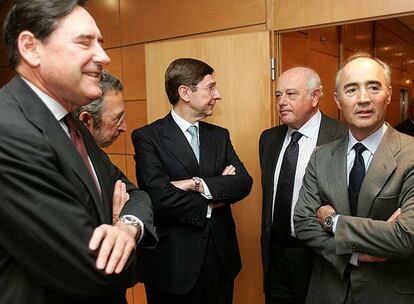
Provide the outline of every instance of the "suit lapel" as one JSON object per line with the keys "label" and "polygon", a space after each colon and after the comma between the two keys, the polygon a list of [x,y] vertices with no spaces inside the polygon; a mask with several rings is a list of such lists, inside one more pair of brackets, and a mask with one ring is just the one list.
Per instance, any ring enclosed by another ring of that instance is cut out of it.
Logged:
{"label": "suit lapel", "polygon": [[328,161],[327,166],[328,175],[329,190],[332,195],[333,201],[331,202],[322,202],[324,203],[333,204],[336,211],[340,214],[346,215],[350,215],[351,213],[348,195],[347,180],[347,171],[346,167],[347,163],[346,153],[348,140],[348,136],[344,136],[332,150],[332,158]]}
{"label": "suit lapel", "polygon": [[321,114],[321,124],[319,130],[317,142],[317,146],[319,146],[327,143],[332,141],[335,137],[336,131],[336,126],[332,123],[330,119],[322,113]]}
{"label": "suit lapel", "polygon": [[[180,163],[185,167],[188,172],[190,176],[195,176],[199,175],[199,166],[197,160],[191,147],[188,141],[185,136],[172,117],[170,112],[169,114],[163,118],[162,134],[164,138],[165,144],[166,149],[169,149]],[[200,149],[200,160],[202,159],[201,156],[201,146]],[[201,130],[200,132],[200,138],[201,136]],[[201,143],[201,137],[200,140]]]}
{"label": "suit lapel", "polygon": [[200,121],[199,124],[200,148],[200,171],[201,175],[206,176],[213,176],[215,168],[214,164],[216,163],[217,153],[217,144],[212,131],[211,133],[211,128],[208,128],[208,125]]}
{"label": "suit lapel", "polygon": [[57,154],[65,163],[71,167],[74,172],[84,184],[93,198],[101,221],[105,218],[102,201],[97,192],[93,181],[81,157],[72,143],[69,137],[65,132],[60,124],[46,106],[32,90],[27,85],[20,77],[16,76],[10,83],[11,92],[18,92],[18,94],[13,94],[20,105],[28,120],[32,122],[36,127],[40,129],[51,145],[55,149]]}
{"label": "suit lapel", "polygon": [[373,157],[365,177],[362,183],[360,193],[358,200],[358,206],[357,215],[361,217],[368,217],[375,198],[384,186],[391,174],[393,173],[397,166],[394,156],[401,150],[401,143],[397,132],[389,126],[385,135],[384,136]]}
{"label": "suit lapel", "polygon": [[275,188],[274,182],[276,166],[279,158],[282,147],[286,134],[288,128],[284,124],[279,127],[274,129],[276,131],[272,135],[271,140],[268,145],[268,152],[264,155],[267,155],[268,159],[267,163],[272,164],[266,168],[265,167],[266,173],[263,180],[269,183],[268,192],[269,190],[269,199],[265,202],[266,204],[265,208],[266,212],[266,222],[270,225],[272,222],[272,209],[274,193],[274,186]]}

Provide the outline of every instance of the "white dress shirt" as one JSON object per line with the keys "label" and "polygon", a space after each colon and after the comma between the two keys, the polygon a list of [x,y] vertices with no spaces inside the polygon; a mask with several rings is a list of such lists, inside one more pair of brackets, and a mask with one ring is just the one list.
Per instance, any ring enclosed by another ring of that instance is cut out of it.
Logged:
{"label": "white dress shirt", "polygon": [[[172,117],[175,122],[179,127],[183,133],[190,145],[192,137],[190,133],[188,132],[188,128],[193,125],[196,126],[198,131],[197,134],[199,137],[199,125],[198,121],[193,124],[192,124],[181,117],[172,109],[171,112]],[[206,198],[211,200],[212,196],[209,189],[207,185],[202,178],[201,181],[203,185],[204,192],[200,194]],[[212,209],[212,204],[208,204],[207,209],[207,213],[206,217],[211,219]],[[198,142],[200,142],[199,139]]]}
{"label": "white dress shirt", "polygon": [[274,212],[275,198],[279,176],[283,158],[285,151],[291,140],[291,135],[294,131],[298,131],[303,135],[298,142],[299,146],[299,151],[294,184],[292,200],[291,219],[290,218],[291,226],[291,234],[295,236],[293,217],[293,212],[299,195],[299,191],[301,187],[304,174],[311,155],[316,146],[322,117],[321,112],[318,110],[300,129],[296,130],[289,127],[286,133],[282,148],[280,152],[275,171],[274,177],[273,190],[272,217]]}

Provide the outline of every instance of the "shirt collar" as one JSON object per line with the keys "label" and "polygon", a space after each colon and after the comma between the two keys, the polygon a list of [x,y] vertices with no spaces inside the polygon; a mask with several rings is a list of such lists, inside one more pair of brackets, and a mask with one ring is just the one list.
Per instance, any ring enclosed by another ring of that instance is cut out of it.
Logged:
{"label": "shirt collar", "polygon": [[179,116],[172,108],[171,113],[173,119],[182,131],[183,133],[186,132],[189,127],[193,125],[197,127],[197,128],[199,127],[199,123],[198,121],[193,124],[190,123],[184,119],[180,116]]}
{"label": "shirt collar", "polygon": [[302,127],[297,130],[294,129],[289,127],[287,132],[288,138],[293,132],[297,131],[299,132],[306,137],[311,139],[318,135],[319,128],[322,116],[320,111],[318,110]]}
{"label": "shirt collar", "polygon": [[[375,153],[380,143],[382,138],[386,131],[388,127],[388,126],[385,122],[378,130],[363,140],[361,142],[373,156],[374,152]],[[355,144],[358,142],[352,134],[350,130],[349,133],[349,138],[347,150],[347,154],[349,154]]]}
{"label": "shirt collar", "polygon": [[38,96],[52,113],[57,120],[60,121],[68,112],[60,103],[45,93],[41,90],[35,85],[31,82],[23,77],[21,77]]}

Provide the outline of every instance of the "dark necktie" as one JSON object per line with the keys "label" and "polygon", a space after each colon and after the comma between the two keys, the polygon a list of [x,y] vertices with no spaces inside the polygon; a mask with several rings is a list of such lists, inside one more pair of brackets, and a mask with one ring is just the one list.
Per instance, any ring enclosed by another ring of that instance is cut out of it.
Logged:
{"label": "dark necktie", "polygon": [[279,175],[276,193],[273,220],[273,225],[275,236],[279,241],[284,241],[290,236],[291,232],[290,222],[295,175],[299,151],[299,146],[298,142],[302,135],[302,134],[296,131],[291,134],[291,140],[285,151],[282,162]]}
{"label": "dark necktie", "polygon": [[82,137],[77,127],[71,114],[69,112],[63,119],[68,128],[71,140],[82,159],[91,177],[95,184],[98,193],[100,194],[100,189],[96,175],[94,173],[88,157],[87,151]]}
{"label": "dark necktie", "polygon": [[365,165],[363,157],[361,153],[367,149],[362,143],[357,143],[352,147],[355,151],[355,158],[353,166],[350,172],[349,179],[349,187],[348,189],[352,215],[357,215],[358,198],[362,182],[364,178],[365,174]]}

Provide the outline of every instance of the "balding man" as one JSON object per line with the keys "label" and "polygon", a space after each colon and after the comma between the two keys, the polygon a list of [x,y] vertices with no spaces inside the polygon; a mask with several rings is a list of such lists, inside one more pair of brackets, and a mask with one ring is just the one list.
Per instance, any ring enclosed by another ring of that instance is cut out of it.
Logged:
{"label": "balding man", "polygon": [[345,127],[338,121],[329,118],[321,113],[317,107],[323,94],[320,78],[316,71],[305,67],[296,67],[286,71],[278,78],[276,93],[277,109],[282,125],[264,131],[260,139],[260,158],[262,173],[263,203],[262,216],[262,257],[264,276],[264,288],[267,304],[282,303],[304,303],[312,270],[312,251],[296,238],[293,226],[292,215],[302,181],[306,166],[315,147],[339,138],[345,134]]}
{"label": "balding man", "polygon": [[337,73],[336,92],[335,97],[337,105],[349,127],[349,134],[314,151],[306,171],[294,214],[295,230],[298,237],[317,252],[306,302],[327,304],[336,303],[373,303],[377,304],[396,303],[414,303],[414,161],[414,139],[397,131],[385,122],[387,107],[391,100],[391,70],[389,66],[368,54],[357,54],[345,63]]}

